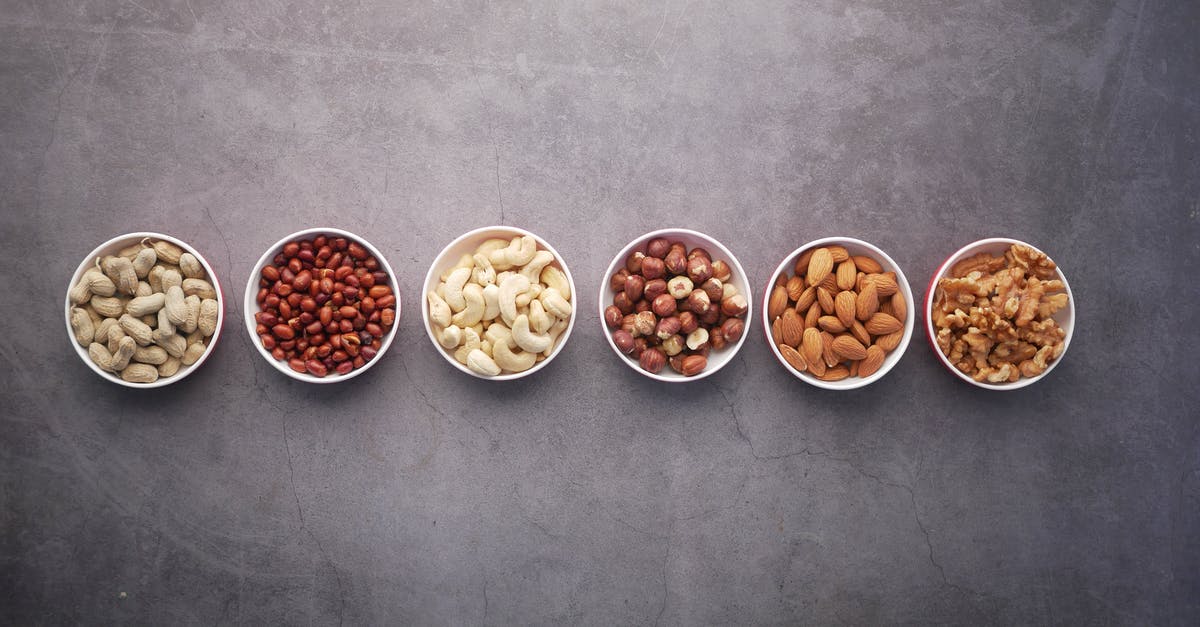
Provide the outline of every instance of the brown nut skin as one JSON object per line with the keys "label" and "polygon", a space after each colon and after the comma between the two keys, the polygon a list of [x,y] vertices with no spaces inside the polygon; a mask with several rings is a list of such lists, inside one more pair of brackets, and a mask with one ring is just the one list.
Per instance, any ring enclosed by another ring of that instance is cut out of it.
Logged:
{"label": "brown nut skin", "polygon": [[639,365],[648,372],[657,374],[665,367],[667,360],[665,353],[658,347],[645,349],[639,358]]}
{"label": "brown nut skin", "polygon": [[711,262],[712,258],[711,254],[705,248],[701,247],[695,247],[689,251],[687,257],[689,261],[696,257],[702,257],[707,259]]}
{"label": "brown nut skin", "polygon": [[647,245],[646,256],[659,259],[664,259],[670,250],[671,245],[667,239],[659,237],[650,240]]}
{"label": "brown nut skin", "polygon": [[635,303],[634,308],[635,312],[651,311],[652,308],[651,301],[644,298]]}
{"label": "brown nut skin", "polygon": [[689,311],[684,311],[679,313],[678,317],[681,323],[681,327],[680,332],[684,334],[689,334],[699,326],[699,320],[693,312]]}
{"label": "brown nut skin", "polygon": [[681,368],[681,373],[685,376],[695,376],[704,370],[707,365],[707,357],[697,354],[692,354],[684,358]]}
{"label": "brown nut skin", "polygon": [[649,347],[647,340],[639,337],[634,339],[634,348],[631,354],[634,358],[639,358]]}
{"label": "brown nut skin", "polygon": [[677,309],[676,299],[669,294],[664,293],[657,296],[653,301],[652,306],[652,311],[659,317],[672,316],[676,313]]}
{"label": "brown nut skin", "polygon": [[748,307],[748,303],[745,297],[739,293],[734,295],[721,301],[721,312],[728,316],[740,316],[746,313]]}
{"label": "brown nut skin", "polygon": [[635,309],[635,302],[631,299],[623,291],[618,293],[614,296],[613,303],[622,313],[627,314],[633,313]]}
{"label": "brown nut skin", "polygon": [[636,327],[635,323],[636,321],[636,314],[628,314],[623,317],[620,328],[634,334]]}
{"label": "brown nut skin", "polygon": [[663,277],[665,272],[665,263],[659,258],[647,256],[642,262],[641,273],[644,278],[648,280],[657,279]]}
{"label": "brown nut skin", "polygon": [[646,281],[643,277],[637,274],[631,274],[626,280],[624,288],[624,292],[632,302],[636,302],[642,298]]}
{"label": "brown nut skin", "polygon": [[614,305],[611,305],[605,309],[604,316],[605,322],[609,329],[615,330],[621,326],[623,315],[619,308]]}
{"label": "brown nut skin", "polygon": [[[629,271],[624,268],[622,268],[610,278],[610,288],[614,293],[621,292],[624,290],[626,280],[629,275]],[[331,290],[325,290],[321,289],[327,293]],[[332,287],[332,282],[330,284]]]}
{"label": "brown nut skin", "polygon": [[717,324],[720,320],[721,314],[719,305],[711,304],[705,312],[698,317],[702,325],[711,326]]}
{"label": "brown nut skin", "polygon": [[623,329],[619,329],[612,334],[614,343],[620,352],[627,355],[633,352],[635,345],[635,338],[627,331]]}
{"label": "brown nut skin", "polygon": [[646,282],[643,292],[643,297],[648,300],[652,301],[660,295],[668,292],[667,282],[663,278],[658,278]]}
{"label": "brown nut skin", "polygon": [[706,257],[702,255],[696,255],[690,257],[687,263],[687,273],[694,283],[699,284],[703,283],[712,277],[712,268],[711,261]]}
{"label": "brown nut skin", "polygon": [[[745,329],[745,324],[743,320],[739,318],[729,318],[721,325],[720,329],[722,336],[729,342],[735,343],[741,339]],[[710,334],[710,342],[712,335]]]}
{"label": "brown nut skin", "polygon": [[655,330],[655,334],[659,339],[664,340],[681,332],[682,325],[679,317],[673,316],[660,318]]}
{"label": "brown nut skin", "polygon": [[669,358],[668,363],[672,370],[680,374],[683,374],[683,361],[687,355],[680,353]]}
{"label": "brown nut skin", "polygon": [[666,270],[670,275],[681,275],[686,274],[688,263],[686,253],[681,246],[678,248],[672,248],[664,259]]}
{"label": "brown nut skin", "polygon": [[711,301],[719,301],[722,299],[724,288],[722,282],[714,277],[703,282],[699,287],[701,289],[708,295]]}
{"label": "brown nut skin", "polygon": [[723,326],[712,329],[709,334],[709,339],[707,346],[714,350],[721,350],[725,348],[730,341],[737,341],[735,340],[728,340],[723,331]]}
{"label": "brown nut skin", "polygon": [[731,268],[724,260],[716,260],[712,262],[712,276],[722,282],[728,281],[731,277]]}
{"label": "brown nut skin", "polygon": [[686,304],[687,308],[703,319],[704,315],[708,311],[711,300],[707,294],[702,289],[694,289],[687,299]]}
{"label": "brown nut skin", "polygon": [[625,268],[632,274],[641,274],[642,263],[645,257],[644,253],[640,251],[633,251],[626,259]]}

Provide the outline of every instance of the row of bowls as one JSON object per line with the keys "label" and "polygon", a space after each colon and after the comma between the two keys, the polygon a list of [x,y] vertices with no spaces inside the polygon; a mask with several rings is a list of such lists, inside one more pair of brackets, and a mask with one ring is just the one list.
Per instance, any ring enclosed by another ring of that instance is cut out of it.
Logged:
{"label": "row of bowls", "polygon": [[[877,259],[885,271],[894,271],[909,312],[916,312],[912,291],[903,272],[890,256],[868,242],[846,237],[830,237],[809,242],[789,254],[775,269],[762,292],[760,321],[768,344],[779,363],[798,378],[820,388],[845,390],[865,386],[884,376],[898,363],[907,348],[914,328],[915,314],[906,316],[903,338],[896,350],[889,352],[882,367],[869,377],[854,377],[837,381],[823,381],[790,368],[770,337],[771,321],[767,319],[766,302],[778,276],[789,271],[803,251],[822,246],[842,245],[853,255],[867,255]],[[479,378],[438,343],[422,296],[434,289],[441,275],[487,239],[531,235],[543,250],[550,251],[571,285],[575,311],[566,330],[562,333],[552,354],[527,371],[487,378],[491,380],[509,380],[527,376],[547,366],[565,346],[579,313],[578,296],[572,276],[562,256],[551,245],[537,235],[516,227],[492,226],[467,232],[446,246],[429,269],[419,298],[424,326],[433,345],[454,368]],[[399,324],[395,324],[386,335],[375,359],[346,375],[321,377],[295,372],[264,349],[255,332],[256,295],[262,270],[288,242],[324,235],[359,241],[380,263],[397,298],[397,319],[401,314],[400,290],[395,280],[396,275],[380,251],[359,235],[335,228],[314,228],[287,235],[266,250],[251,272],[244,295],[243,310],[245,324],[253,344],[268,363],[287,376],[307,382],[330,384],[360,375],[378,361],[394,340]],[[176,375],[148,384],[129,383],[99,368],[89,358],[86,349],[74,342],[69,322],[71,305],[68,297],[65,309],[68,335],[80,359],[106,380],[131,387],[159,387],[182,379],[204,363],[215,346],[223,328],[225,296],[216,274],[207,260],[189,244],[166,234],[143,232],[118,236],[98,246],[78,267],[68,286],[68,291],[94,263],[95,258],[113,253],[147,238],[169,241],[194,254],[204,267],[220,298],[217,328],[205,354],[192,365],[183,367]],[[688,229],[665,229],[645,234],[629,243],[614,258],[604,274],[597,299],[600,322],[603,328],[604,309],[613,302],[607,279],[620,268],[632,251],[643,248],[650,239],[659,237],[709,249],[718,258],[725,259],[733,271],[732,281],[741,294],[752,294],[747,276],[736,257],[722,244],[708,235]],[[978,382],[956,369],[934,343],[935,330],[928,314],[936,284],[958,260],[983,252],[1000,255],[1013,244],[1030,244],[1007,238],[990,238],[971,243],[950,256],[931,277],[924,304],[926,334],[933,350],[945,367],[961,380],[986,389],[1011,391],[1044,378],[1062,358],[1055,360],[1041,375],[1001,384]],[[710,354],[707,369],[699,375],[687,378],[668,369],[658,373],[647,372],[619,352],[606,326],[603,332],[617,357],[644,376],[669,383],[700,379],[717,372],[737,354],[749,333],[744,333],[736,344]],[[1070,344],[1074,323],[1074,298],[1062,270],[1058,271],[1071,303],[1054,316],[1066,333],[1065,344]],[[753,320],[753,301],[745,317],[748,326]]]}

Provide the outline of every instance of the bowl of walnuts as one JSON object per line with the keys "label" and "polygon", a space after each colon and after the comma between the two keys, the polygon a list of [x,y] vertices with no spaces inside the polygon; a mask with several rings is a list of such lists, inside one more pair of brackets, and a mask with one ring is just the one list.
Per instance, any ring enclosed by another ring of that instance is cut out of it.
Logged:
{"label": "bowl of walnuts", "polygon": [[1050,257],[1030,244],[1010,238],[988,238],[971,243],[950,256],[935,273],[926,296],[926,332],[935,353],[943,364],[963,381],[990,390],[1013,390],[1029,385],[1045,377],[1061,360],[1070,342],[1075,322],[1074,298],[1064,274]]}
{"label": "bowl of walnuts", "polygon": [[715,373],[732,359],[744,342],[752,314],[749,285],[741,265],[729,250],[712,237],[690,229],[664,229],[645,234],[632,241],[615,256],[600,287],[598,301],[601,320],[607,340],[622,361],[645,376],[665,382],[680,382],[700,379]]}

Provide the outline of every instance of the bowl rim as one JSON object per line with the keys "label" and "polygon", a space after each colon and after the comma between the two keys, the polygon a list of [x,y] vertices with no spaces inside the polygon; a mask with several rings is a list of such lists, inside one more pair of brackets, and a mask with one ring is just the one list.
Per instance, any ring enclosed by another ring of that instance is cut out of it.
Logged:
{"label": "bowl rim", "polygon": [[[286,235],[268,247],[252,268],[248,279],[243,301],[243,319],[252,344],[260,355],[277,370],[291,378],[308,383],[329,384],[350,380],[362,374],[379,362],[392,343],[398,332],[402,309],[401,298],[397,276],[381,251],[363,237],[349,231],[334,227],[311,227]],[[332,375],[324,377],[316,377],[307,373],[299,373],[292,370],[285,361],[276,360],[263,346],[255,331],[257,323],[253,315],[259,311],[257,300],[258,282],[262,269],[286,243],[294,240],[314,237],[321,234],[339,236],[354,240],[365,247],[375,258],[389,277],[396,300],[396,319],[389,331],[385,336],[375,357],[361,368],[357,368],[345,375]]]}
{"label": "bowl rim", "polygon": [[[752,284],[742,265],[733,253],[716,238],[694,229],[674,227],[654,230],[634,238],[620,250],[607,267],[600,283],[597,299],[601,331],[611,349],[621,362],[638,373],[654,380],[670,383],[688,383],[701,380],[714,374],[730,363],[741,349],[750,333],[754,317],[753,310]],[[720,363],[715,365],[711,363],[700,373],[691,377],[686,377],[665,367],[661,373],[652,373],[641,368],[638,362],[618,350],[604,319],[604,311],[611,302],[609,280],[630,253],[637,247],[656,237],[669,238],[676,235],[685,235],[702,241],[723,254],[731,269],[744,283],[747,308],[744,318],[746,327],[740,339],[732,347],[728,346],[720,352],[726,358]]]}
{"label": "bowl rim", "polygon": [[[128,388],[139,389],[159,388],[178,382],[188,377],[204,363],[212,353],[218,343],[224,325],[226,298],[219,279],[214,269],[207,259],[193,246],[174,236],[152,231],[137,231],[114,236],[94,248],[77,267],[69,280],[64,298],[65,308],[65,322],[69,341],[78,356],[93,371],[106,380]],[[91,359],[86,350],[74,338],[74,333],[70,323],[71,310],[74,306],[70,299],[70,291],[90,267],[94,266],[96,257],[102,256],[102,251],[115,247],[128,241],[132,243],[139,242],[146,239],[157,239],[173,243],[195,256],[204,268],[218,296],[218,312],[217,325],[203,354],[190,366],[181,366],[180,371],[169,377],[161,377],[150,383],[139,383],[129,382],[113,374],[100,369]]]}
{"label": "bowl rim", "polygon": [[[578,299],[579,295],[575,282],[564,257],[547,241],[535,233],[520,227],[504,225],[492,225],[475,228],[459,235],[442,248],[429,267],[423,283],[420,298],[423,326],[427,336],[437,352],[450,364],[458,370],[478,379],[488,381],[513,381],[533,374],[544,368],[560,354],[570,337],[579,313]],[[450,250],[470,239],[486,235],[490,238],[496,235],[497,231],[508,233],[513,236],[532,236],[540,248],[550,252],[560,268],[566,276],[572,293],[572,314],[567,327],[559,337],[551,354],[527,370],[516,373],[501,374],[493,377],[486,376],[475,372],[463,364],[459,363],[448,350],[443,347],[434,335],[426,301],[427,295],[433,288],[440,275],[438,268],[442,266]]]}
{"label": "bowl rim", "polygon": [[1045,377],[1064,359],[1073,336],[1076,316],[1076,301],[1065,274],[1055,260],[1057,276],[1062,282],[1069,301],[1066,309],[1070,323],[1067,327],[1063,350],[1059,357],[1050,362],[1045,371],[1034,377],[1022,377],[1015,382],[993,383],[977,381],[961,372],[951,364],[936,343],[936,332],[933,327],[931,312],[933,296],[937,283],[954,264],[968,254],[972,254],[985,247],[1003,245],[1009,246],[1016,244],[1027,246],[1053,260],[1055,259],[1039,248],[1025,241],[1006,237],[990,237],[974,241],[960,248],[948,257],[933,273],[926,291],[923,309],[926,335],[929,345],[941,364],[960,380],[980,388],[995,391],[1009,391],[1023,388],[1039,381]]}
{"label": "bowl rim", "polygon": [[[847,236],[830,236],[807,242],[786,255],[770,276],[763,293],[762,321],[765,340],[772,354],[785,370],[798,379],[819,388],[837,391],[848,391],[862,388],[876,382],[891,371],[904,357],[915,329],[915,299],[907,279],[900,265],[889,255],[879,247],[867,241]],[[904,324],[904,333],[900,343],[895,350],[890,351],[880,369],[868,377],[847,378],[840,381],[822,381],[805,372],[798,372],[785,361],[774,342],[770,330],[771,322],[767,320],[770,295],[778,276],[789,269],[801,253],[813,248],[826,245],[842,245],[847,243],[868,249],[878,256],[885,265],[885,271],[895,271],[899,290],[904,295],[908,311]]]}

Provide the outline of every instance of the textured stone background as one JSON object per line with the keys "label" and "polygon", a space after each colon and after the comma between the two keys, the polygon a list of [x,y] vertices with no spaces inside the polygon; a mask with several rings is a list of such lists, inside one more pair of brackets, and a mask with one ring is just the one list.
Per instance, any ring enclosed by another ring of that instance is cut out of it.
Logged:
{"label": "textured stone background", "polygon": [[[6,0],[0,6],[0,306],[7,326],[0,336],[0,623],[417,623],[424,624],[974,623],[1195,624],[1200,620],[1200,432],[1197,425],[1197,263],[1200,259],[1200,6],[1189,1],[579,3],[237,2],[166,0],[54,3]],[[1025,239],[1051,251],[1073,282],[1080,316],[1071,352],[1048,380],[1018,393],[985,393],[953,380],[918,335],[894,372],[861,393],[825,393],[790,378],[755,334],[729,368],[698,385],[666,387],[640,377],[610,354],[592,300],[611,255],[643,231],[687,224],[725,241],[760,286],[781,258],[806,240],[843,233],[880,244],[903,266],[919,298],[937,263],[965,242],[997,234]],[[565,253],[582,293],[579,326],[553,367],[517,384],[487,385],[450,369],[425,338],[415,308],[405,310],[398,342],[371,373],[339,386],[312,387],[283,378],[258,357],[240,323],[240,295],[254,260],[275,239],[303,227],[332,224],[364,234],[389,256],[411,305],[434,254],[461,231],[496,222],[533,228]],[[112,234],[157,229],[189,240],[213,261],[229,296],[229,323],[213,360],[187,381],[160,391],[134,392],[101,381],[72,355],[60,321],[65,282],[83,255]]]}

